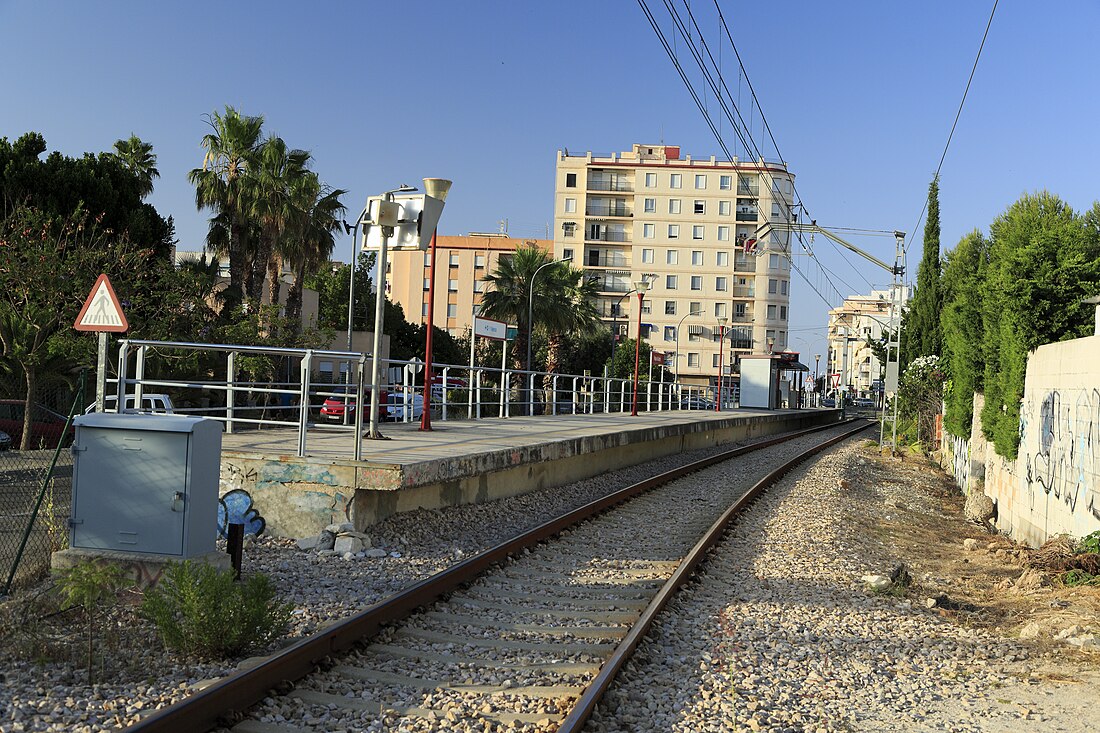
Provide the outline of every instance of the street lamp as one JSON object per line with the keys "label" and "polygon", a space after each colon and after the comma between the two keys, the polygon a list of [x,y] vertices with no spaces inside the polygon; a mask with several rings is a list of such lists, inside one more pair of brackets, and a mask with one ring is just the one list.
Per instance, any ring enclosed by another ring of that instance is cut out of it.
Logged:
{"label": "street lamp", "polygon": [[533,327],[533,291],[536,277],[541,270],[547,267],[564,262],[570,262],[573,257],[566,257],[548,262],[538,267],[532,275],[529,285],[529,296],[526,364],[526,371],[531,372],[531,339]]}
{"label": "street lamp", "polygon": [[[815,376],[814,389],[815,393],[818,393],[818,400],[820,406],[821,393],[818,392],[819,365],[821,354],[817,353],[819,354],[815,354]],[[824,392],[823,388],[820,392]]]}
{"label": "street lamp", "polygon": [[[376,294],[374,328],[372,350],[371,383],[371,411],[368,438],[379,439],[383,438],[378,427],[380,406],[380,393],[379,376],[382,342],[382,331],[384,323],[385,278],[387,261],[388,241],[394,231],[393,226],[383,226],[379,256],[376,266],[375,286]],[[397,188],[384,192],[383,197],[384,202],[393,203],[393,194],[415,192],[417,188],[404,184]]]}
{"label": "street lamp", "polygon": [[[425,372],[422,403],[423,404],[420,431],[431,431],[430,411],[434,317],[434,281],[436,257],[436,231],[433,230],[430,242],[429,269],[428,317],[426,327],[425,358]],[[423,178],[424,188],[426,194],[445,203],[452,181],[439,178]],[[444,383],[441,389],[446,390],[448,386]]]}
{"label": "street lamp", "polygon": [[[613,366],[617,340],[617,332],[616,334],[618,310],[622,300],[635,292],[633,288],[617,298],[611,310],[612,325],[611,334],[611,362]],[[607,376],[607,371],[604,375]]]}
{"label": "street lamp", "polygon": [[347,352],[352,350],[354,303],[355,272],[358,259],[357,255],[356,234],[367,212],[367,208],[364,208],[356,219],[354,225],[350,224],[346,221],[343,222],[343,226],[347,234],[351,235],[352,239],[351,266],[349,289],[348,324],[347,325]]}
{"label": "street lamp", "polygon": [[642,306],[645,294],[649,287],[649,283],[644,277],[634,283],[638,296],[638,327],[636,345],[634,376],[632,410],[632,416],[637,416],[637,392],[639,376],[640,344],[642,336],[641,330],[642,324]]}
{"label": "street lamp", "polygon": [[718,321],[720,325],[719,353],[718,378],[718,398],[716,403],[715,412],[721,411],[722,395],[724,339],[724,332],[727,321],[727,317],[719,317]]}
{"label": "street lamp", "polygon": [[676,367],[676,377],[678,382],[680,378],[679,369],[679,354],[680,332],[684,320],[690,316],[696,316],[701,315],[702,311],[698,310],[690,311],[690,312],[681,318],[676,328],[676,351],[674,357],[674,363]]}

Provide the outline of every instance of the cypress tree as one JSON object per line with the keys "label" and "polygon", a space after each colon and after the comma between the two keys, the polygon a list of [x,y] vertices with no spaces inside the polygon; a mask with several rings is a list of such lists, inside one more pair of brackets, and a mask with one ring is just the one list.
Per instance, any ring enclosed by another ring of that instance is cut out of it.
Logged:
{"label": "cypress tree", "polygon": [[909,330],[904,339],[902,368],[920,356],[941,355],[943,341],[940,319],[942,308],[942,267],[940,255],[940,222],[938,192],[938,180],[934,179],[929,186],[926,223],[923,240],[923,255],[919,266],[916,290],[908,311],[908,317],[902,325]]}

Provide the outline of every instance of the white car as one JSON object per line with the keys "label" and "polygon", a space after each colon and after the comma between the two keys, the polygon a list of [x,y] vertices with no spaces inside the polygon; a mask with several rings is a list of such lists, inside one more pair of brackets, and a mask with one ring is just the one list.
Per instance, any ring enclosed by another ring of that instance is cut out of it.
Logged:
{"label": "white car", "polygon": [[411,407],[410,411],[412,420],[420,419],[423,413],[423,395],[418,392],[408,395],[402,392],[388,393],[386,405],[386,419],[392,421],[404,421],[406,417],[406,412]]}
{"label": "white car", "polygon": [[[135,409],[134,395],[128,395],[126,399],[126,407],[125,412],[131,413],[136,412],[144,414],[173,414],[175,410],[171,398],[165,394],[147,393],[142,395],[142,406],[140,410]],[[114,411],[117,401],[117,395],[107,395],[105,401],[105,407],[107,411]],[[96,412],[96,403],[92,402],[85,410],[85,414]]]}

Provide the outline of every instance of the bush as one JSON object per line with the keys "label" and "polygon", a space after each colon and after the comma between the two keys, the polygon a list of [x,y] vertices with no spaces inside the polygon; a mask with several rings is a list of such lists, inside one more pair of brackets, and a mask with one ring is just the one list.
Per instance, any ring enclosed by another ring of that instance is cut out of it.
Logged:
{"label": "bush", "polygon": [[240,655],[254,648],[261,647],[282,636],[289,626],[291,605],[277,602],[272,584],[265,575],[257,574],[240,583],[235,582],[233,571],[220,572],[208,564],[186,561],[170,566],[157,587],[147,592],[141,608],[141,615],[155,623],[166,646],[174,651],[209,658],[226,658]]}

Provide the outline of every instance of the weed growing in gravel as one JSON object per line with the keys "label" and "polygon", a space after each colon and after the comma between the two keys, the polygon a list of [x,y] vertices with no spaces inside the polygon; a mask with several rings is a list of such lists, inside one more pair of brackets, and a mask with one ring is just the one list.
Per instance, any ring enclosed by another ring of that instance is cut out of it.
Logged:
{"label": "weed growing in gravel", "polygon": [[1075,569],[1064,572],[1060,577],[1062,584],[1066,586],[1100,586],[1100,575],[1095,575],[1080,569]]}
{"label": "weed growing in gravel", "polygon": [[155,624],[165,645],[174,651],[209,658],[229,658],[265,645],[285,634],[290,622],[291,605],[277,602],[273,585],[265,575],[257,574],[240,583],[235,582],[233,571],[220,572],[208,564],[187,561],[170,565],[160,583],[146,593],[140,614]]}
{"label": "weed growing in gravel", "polygon": [[58,573],[57,586],[60,593],[62,609],[82,607],[86,625],[87,657],[87,673],[89,683],[94,684],[94,654],[95,650],[96,622],[100,613],[106,606],[115,604],[119,590],[131,582],[117,565],[97,563],[91,560],[87,560],[67,570]]}

